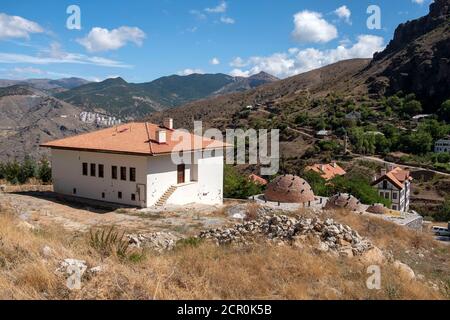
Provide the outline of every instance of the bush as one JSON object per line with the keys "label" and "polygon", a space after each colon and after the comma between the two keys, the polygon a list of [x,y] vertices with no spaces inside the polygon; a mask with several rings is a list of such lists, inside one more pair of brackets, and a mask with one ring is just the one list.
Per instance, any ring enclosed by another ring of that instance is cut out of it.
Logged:
{"label": "bush", "polygon": [[32,178],[36,178],[40,179],[43,183],[47,183],[51,182],[51,169],[50,164],[47,159],[42,159],[38,164],[30,157],[26,157],[22,163],[20,163],[16,160],[0,164],[0,179],[4,179],[13,184],[25,184],[28,180]]}
{"label": "bush", "polygon": [[41,160],[39,165],[37,178],[40,179],[43,183],[47,183],[51,182],[52,178],[52,173],[49,161],[47,159],[43,158]]}
{"label": "bush", "polygon": [[263,191],[263,187],[260,185],[250,180],[245,176],[237,172],[235,168],[229,165],[225,165],[224,176],[224,197],[227,198],[242,199],[246,199],[254,195],[261,194]]}
{"label": "bush", "polygon": [[450,199],[446,199],[446,201],[439,207],[438,211],[434,216],[434,217],[436,221],[449,222],[450,220]]}
{"label": "bush", "polygon": [[123,233],[120,235],[113,226],[108,230],[105,229],[101,230],[97,230],[94,232],[90,229],[90,237],[89,242],[90,246],[96,250],[102,257],[106,257],[114,254],[121,258],[127,257],[127,252],[129,248],[129,242],[125,239],[125,234]]}

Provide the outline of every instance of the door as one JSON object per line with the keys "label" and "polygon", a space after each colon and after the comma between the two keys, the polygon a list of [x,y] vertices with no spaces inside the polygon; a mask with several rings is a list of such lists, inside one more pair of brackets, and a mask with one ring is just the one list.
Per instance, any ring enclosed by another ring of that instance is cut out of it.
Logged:
{"label": "door", "polygon": [[180,184],[185,183],[185,164],[181,164],[177,166],[177,183]]}
{"label": "door", "polygon": [[137,184],[137,189],[138,199],[142,207],[146,207],[146,185],[144,184]]}

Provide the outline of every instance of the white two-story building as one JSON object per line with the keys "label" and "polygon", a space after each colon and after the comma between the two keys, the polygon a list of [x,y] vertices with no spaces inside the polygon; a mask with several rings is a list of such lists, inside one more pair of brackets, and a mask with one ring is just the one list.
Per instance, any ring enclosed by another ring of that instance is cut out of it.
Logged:
{"label": "white two-story building", "polygon": [[391,201],[392,202],[391,209],[403,212],[409,211],[410,199],[411,185],[412,177],[410,176],[410,172],[399,167],[396,167],[388,172],[384,168],[382,171],[380,176],[374,178],[374,182],[371,184],[378,189],[378,194],[382,197]]}
{"label": "white two-story building", "polygon": [[[223,153],[227,145],[221,141],[203,138],[180,130],[173,130],[173,119],[166,119],[163,126],[147,123],[129,123],[106,129],[45,143],[41,146],[51,148],[51,160],[54,191],[60,194],[141,207],[162,206],[166,204],[179,204],[199,203],[215,205],[223,203]],[[178,158],[172,157],[176,153]]]}
{"label": "white two-story building", "polygon": [[440,139],[435,142],[435,146],[434,151],[437,153],[450,153],[450,136],[447,136],[447,137]]}

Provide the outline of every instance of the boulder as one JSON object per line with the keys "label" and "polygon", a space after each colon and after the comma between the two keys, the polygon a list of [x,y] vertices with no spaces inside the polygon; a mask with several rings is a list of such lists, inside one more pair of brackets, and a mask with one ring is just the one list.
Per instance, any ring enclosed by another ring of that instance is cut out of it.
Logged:
{"label": "boulder", "polygon": [[403,263],[398,260],[395,260],[393,264],[394,268],[396,268],[401,274],[401,275],[410,280],[414,280],[416,277],[414,272],[408,265]]}

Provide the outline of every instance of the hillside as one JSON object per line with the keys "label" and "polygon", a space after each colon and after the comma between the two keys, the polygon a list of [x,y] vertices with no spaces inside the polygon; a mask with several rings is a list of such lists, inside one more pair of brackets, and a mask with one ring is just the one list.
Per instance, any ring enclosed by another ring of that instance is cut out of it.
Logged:
{"label": "hillside", "polygon": [[394,37],[387,47],[383,52],[376,54],[368,69],[364,71],[370,88],[373,93],[392,95],[400,90],[409,93],[415,93],[420,100],[426,102],[427,111],[433,112],[440,106],[442,102],[449,98],[450,94],[450,0],[436,0],[430,6],[430,13],[422,18],[402,24],[395,31]]}
{"label": "hillside", "polygon": [[73,78],[64,78],[55,80],[49,79],[39,79],[17,80],[4,80],[0,79],[0,88],[5,87],[16,85],[22,85],[31,87],[45,92],[49,94],[53,94],[71,89],[89,83],[87,80],[79,78],[71,77]]}
{"label": "hillside", "polygon": [[80,120],[80,114],[82,110],[74,106],[49,96],[42,92],[32,88],[18,85],[6,88],[0,88],[0,160],[4,160],[16,158],[23,159],[25,155],[29,155],[38,158],[48,152],[38,147],[40,143],[46,142],[51,140],[84,132],[96,129],[96,125],[84,123]]}
{"label": "hillside", "polygon": [[364,83],[364,76],[360,73],[370,64],[370,59],[353,59],[339,62],[328,66],[305,73],[272,83],[263,85],[258,88],[239,93],[233,93],[192,102],[176,109],[153,114],[146,118],[152,121],[161,121],[166,115],[174,118],[177,127],[192,128],[192,120],[202,120],[205,125],[211,125],[221,128],[232,127],[233,115],[241,111],[246,105],[261,105],[266,109],[267,105],[273,111],[285,104],[294,103],[307,99],[325,97],[331,93],[340,93],[350,96],[360,96],[367,92],[367,88]]}
{"label": "hillside", "polygon": [[[363,254],[354,256],[347,252],[338,253],[320,246],[318,236],[300,235],[289,241],[267,238],[251,233],[246,244],[234,243],[218,246],[211,241],[190,237],[178,241],[170,240],[166,248],[162,243],[132,245],[121,233],[133,232],[125,221],[143,222],[173,228],[173,222],[197,215],[196,226],[205,219],[224,218],[220,213],[188,212],[169,223],[164,223],[166,214],[147,216],[124,210],[99,215],[94,208],[67,206],[25,195],[0,193],[0,198],[24,197],[17,209],[2,200],[0,207],[0,237],[2,241],[0,248],[0,299],[218,299],[321,299],[358,300],[449,299],[449,247],[434,241],[426,233],[413,232],[380,219],[362,216],[348,212],[330,212],[318,215],[302,211],[287,217],[276,211],[272,219],[281,222],[272,224],[270,230],[278,230],[286,226],[283,221],[311,221],[322,228],[327,228],[319,221],[336,221],[337,225],[371,242],[375,247]],[[381,282],[379,290],[369,290],[366,283],[373,271],[367,272],[372,264],[381,268]],[[82,268],[79,290],[69,290],[66,279],[72,274],[69,265]],[[55,210],[68,210],[72,212],[71,219],[85,217],[85,223],[74,223],[60,216]],[[119,224],[112,232],[113,237],[106,236],[112,224],[98,222],[116,218]],[[46,204],[43,208],[30,206],[37,201]],[[260,220],[248,220],[246,224],[256,223]],[[44,222],[53,217],[51,224]],[[159,231],[158,236],[169,233]],[[178,231],[187,229],[179,227]]]}
{"label": "hillside", "polygon": [[143,116],[156,111],[177,107],[188,102],[204,98],[209,96],[232,92],[242,91],[256,87],[266,83],[276,81],[278,78],[262,73],[248,78],[234,77],[223,74],[194,74],[186,76],[174,75],[160,78],[151,82],[138,84],[128,83],[121,78],[109,79],[99,83],[92,83],[55,95],[60,99],[72,104],[91,110],[97,110],[123,117],[136,117]]}

